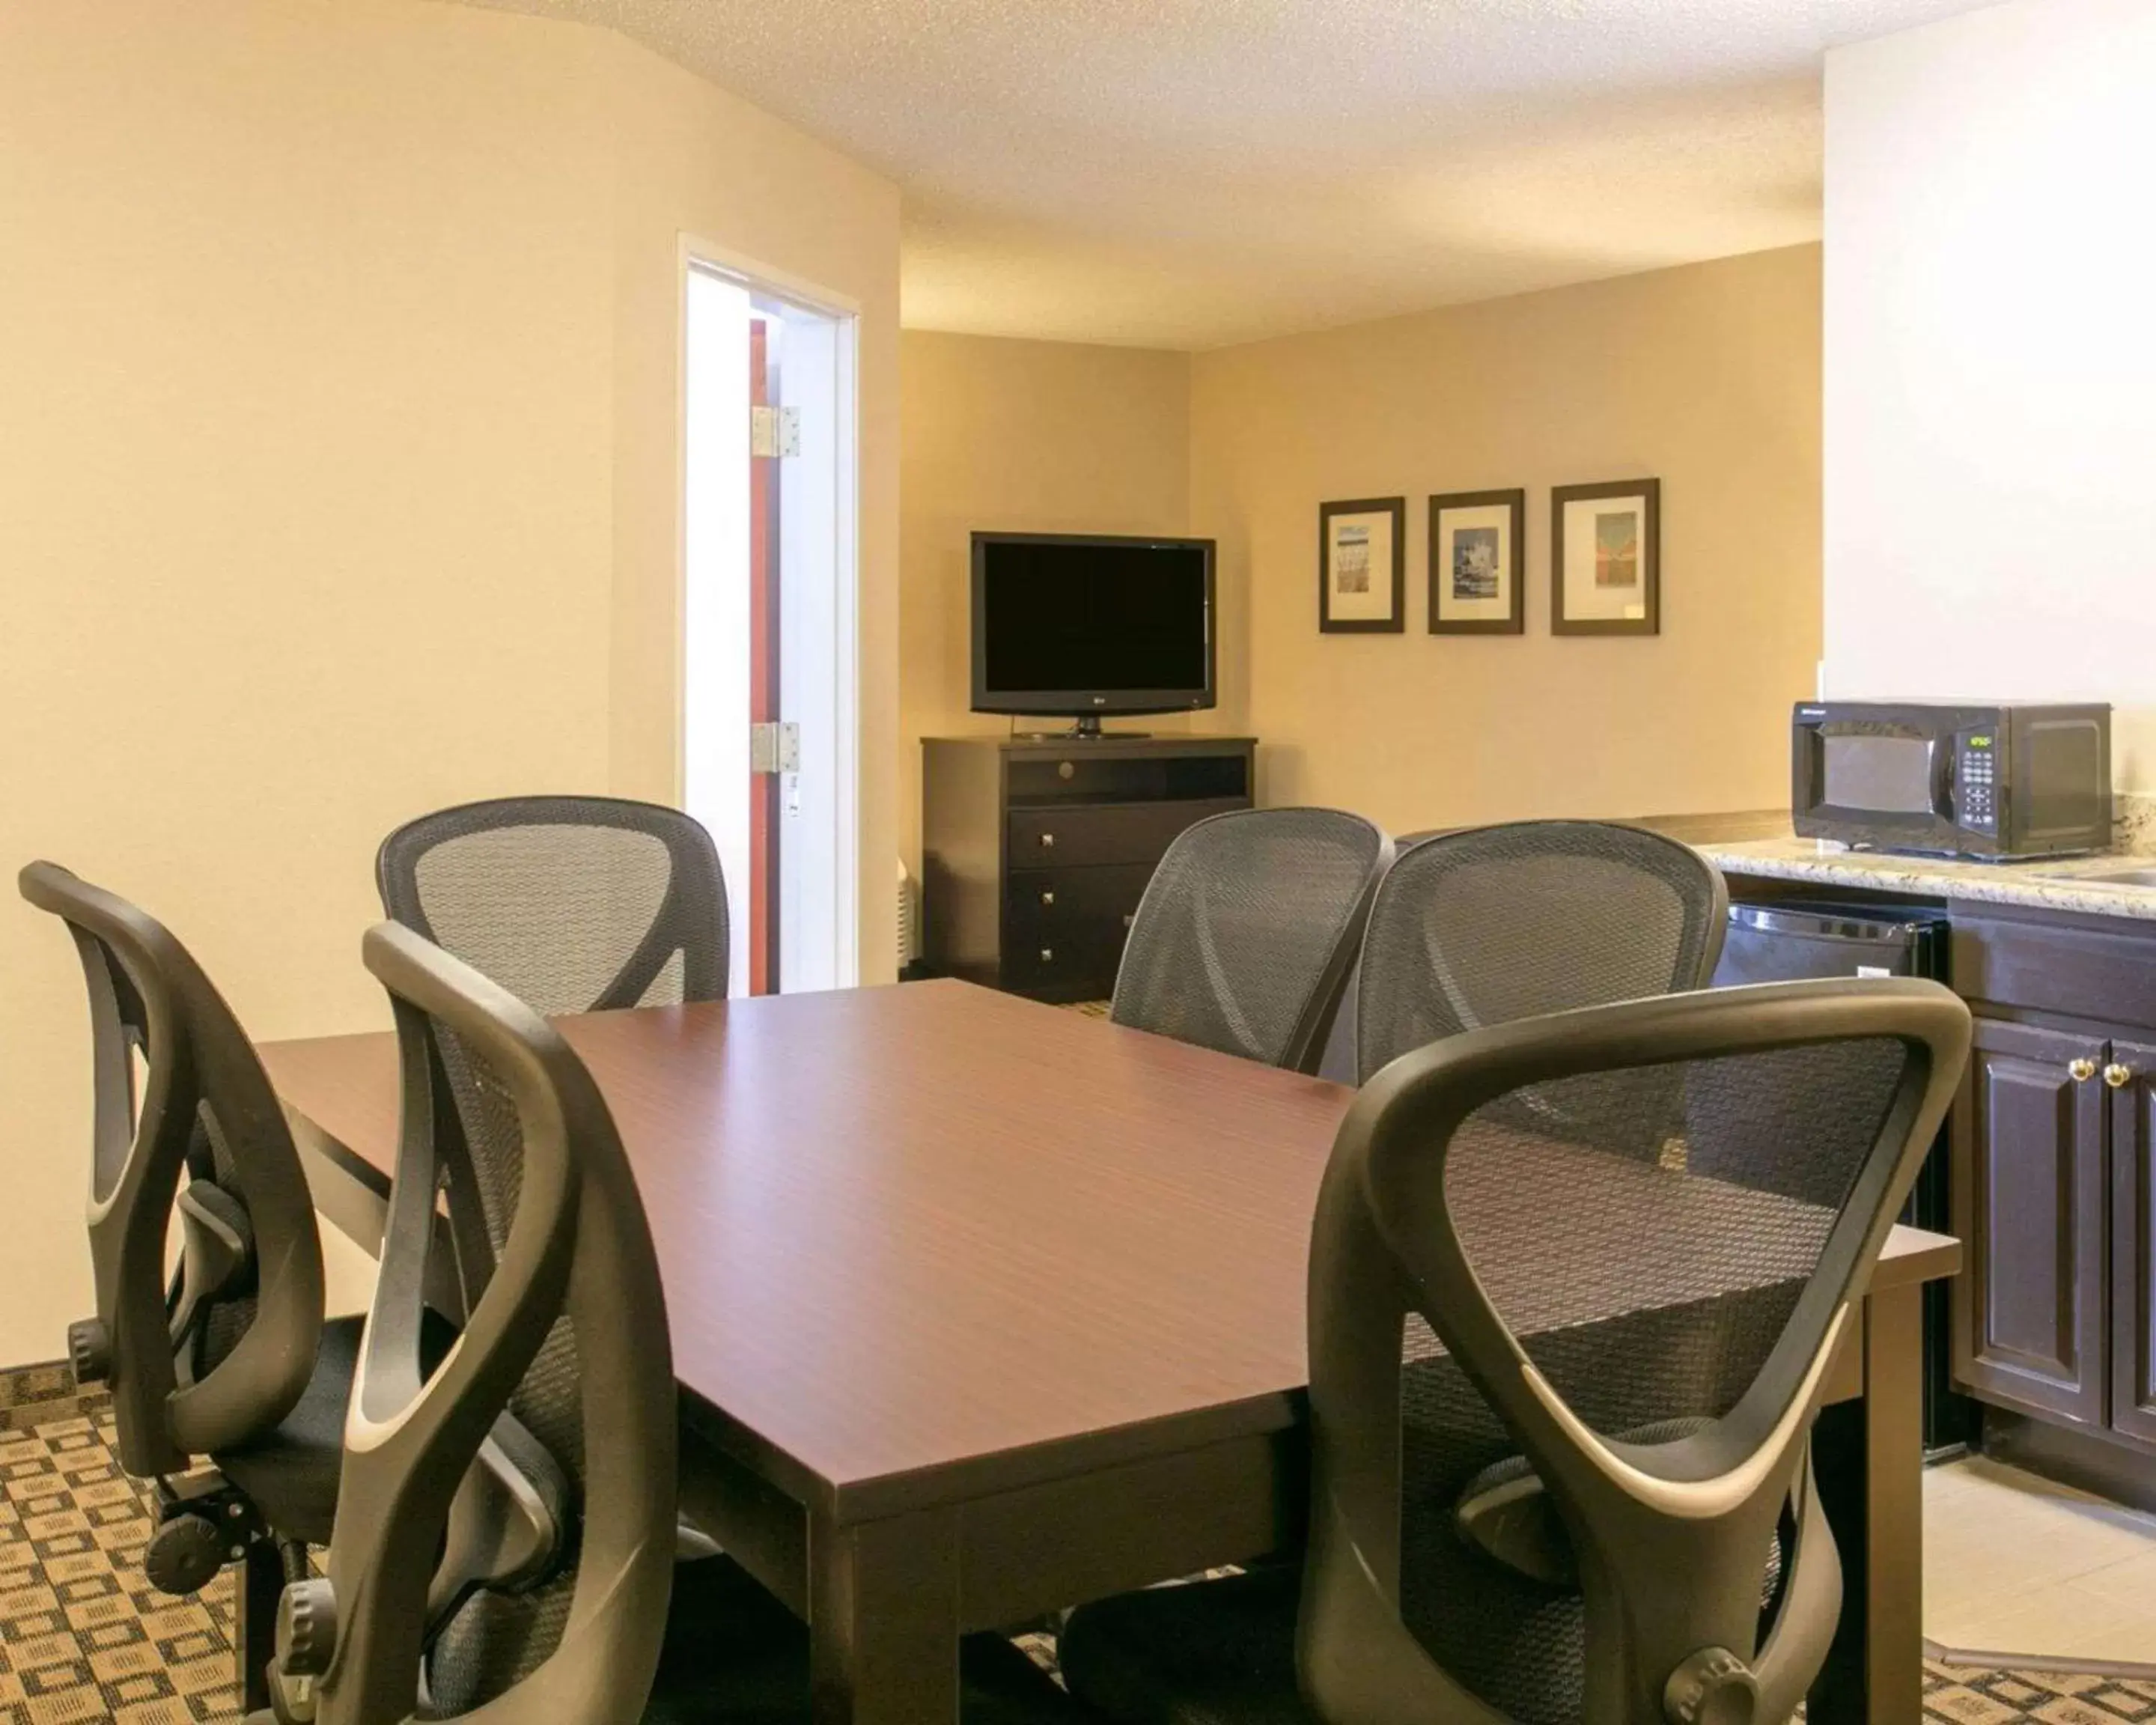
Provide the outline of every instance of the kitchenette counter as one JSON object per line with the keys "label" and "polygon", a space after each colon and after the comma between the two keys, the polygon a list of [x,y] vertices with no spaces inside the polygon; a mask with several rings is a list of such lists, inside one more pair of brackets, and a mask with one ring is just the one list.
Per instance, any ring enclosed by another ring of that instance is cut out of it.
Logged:
{"label": "kitchenette counter", "polygon": [[[1988,863],[1860,850],[1728,823],[1684,835],[1727,875],[1732,901],[1801,906],[1808,901],[1875,906],[1891,922],[1900,907],[1928,911],[1920,963],[1964,998],[1974,1019],[1968,1076],[1951,1115],[1946,1154],[1926,1170],[1935,1224],[1964,1240],[1966,1266],[1928,1317],[1928,1368],[1941,1444],[1973,1436],[1985,1454],[2154,1511],[2156,1505],[2156,848],[2148,797],[2118,796],[2112,849],[2078,858]],[[1812,939],[1796,921],[1784,931],[1732,930],[1755,942]],[[1976,1399],[1981,1431],[1970,1431],[1970,1409],[1948,1398],[1949,1389]]]}
{"label": "kitchenette counter", "polygon": [[1697,845],[1726,875],[1799,881],[1830,887],[2156,921],[2156,856],[2128,849],[2075,859],[1994,863],[1928,858],[1848,849],[1831,843],[1785,837]]}

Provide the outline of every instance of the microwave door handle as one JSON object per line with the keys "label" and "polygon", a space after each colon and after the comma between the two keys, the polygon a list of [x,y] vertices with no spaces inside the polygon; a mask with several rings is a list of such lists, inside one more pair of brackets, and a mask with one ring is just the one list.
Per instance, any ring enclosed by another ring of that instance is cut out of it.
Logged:
{"label": "microwave door handle", "polygon": [[1950,734],[1945,737],[1934,737],[1931,743],[1930,793],[1933,813],[1937,819],[1952,824],[1958,821],[1954,799],[1955,778],[1954,768],[1959,752],[1955,737]]}

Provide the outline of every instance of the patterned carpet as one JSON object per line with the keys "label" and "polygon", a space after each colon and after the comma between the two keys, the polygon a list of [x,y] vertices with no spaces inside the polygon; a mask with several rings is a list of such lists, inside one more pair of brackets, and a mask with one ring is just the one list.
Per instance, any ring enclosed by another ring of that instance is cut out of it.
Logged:
{"label": "patterned carpet", "polygon": [[[0,1725],[71,1725],[110,1719],[120,1725],[191,1725],[232,1719],[229,1573],[196,1599],[172,1599],[150,1589],[141,1574],[141,1551],[150,1529],[146,1493],[117,1470],[109,1404],[102,1394],[77,1399],[59,1367],[0,1373]],[[1928,1665],[1925,1725],[2156,1725],[2156,1682],[2054,1672],[1964,1670]],[[1052,1666],[1053,1649],[1040,1637],[1037,1656]]]}
{"label": "patterned carpet", "polygon": [[151,1528],[146,1492],[117,1469],[109,1402],[101,1395],[75,1400],[61,1368],[0,1374],[0,1725],[66,1725],[109,1719],[127,1725],[188,1725],[234,1717],[230,1644],[230,1572],[194,1599],[176,1599],[151,1589],[141,1574],[141,1553]]}

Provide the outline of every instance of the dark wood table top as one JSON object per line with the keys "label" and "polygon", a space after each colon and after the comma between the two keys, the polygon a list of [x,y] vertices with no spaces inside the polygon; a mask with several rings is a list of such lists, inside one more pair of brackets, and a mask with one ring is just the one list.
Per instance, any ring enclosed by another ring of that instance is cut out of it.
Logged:
{"label": "dark wood table top", "polygon": [[[792,1495],[850,1519],[970,1497],[1164,1449],[1294,1425],[1305,1383],[1304,1287],[1310,1216],[1348,1090],[956,982],[937,983],[580,1016],[557,1021],[611,1106],[646,1203],[668,1296],[675,1369],[697,1421]],[[398,1101],[393,1039],[379,1034],[264,1045],[261,1056],[311,1150],[378,1191],[393,1164]],[[1874,1286],[1927,1280],[1958,1267],[1956,1241],[1898,1229]]]}

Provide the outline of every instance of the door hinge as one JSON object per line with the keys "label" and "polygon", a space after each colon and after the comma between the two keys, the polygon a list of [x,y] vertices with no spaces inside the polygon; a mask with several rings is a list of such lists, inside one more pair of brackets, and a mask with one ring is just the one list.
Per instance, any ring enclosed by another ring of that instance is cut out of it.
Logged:
{"label": "door hinge", "polygon": [[797,721],[752,723],[750,741],[751,771],[754,773],[794,773],[799,770],[799,728]]}
{"label": "door hinge", "polygon": [[791,407],[754,406],[751,408],[752,456],[763,458],[789,458],[798,456],[800,449],[799,408]]}

